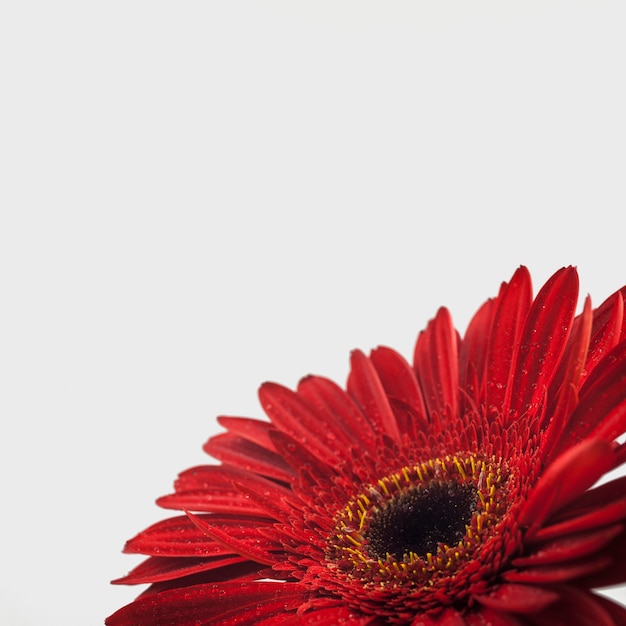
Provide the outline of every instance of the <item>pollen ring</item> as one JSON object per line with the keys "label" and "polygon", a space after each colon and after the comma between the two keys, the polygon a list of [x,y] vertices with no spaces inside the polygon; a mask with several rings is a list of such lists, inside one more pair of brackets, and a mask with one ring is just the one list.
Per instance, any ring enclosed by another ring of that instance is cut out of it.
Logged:
{"label": "pollen ring", "polygon": [[368,485],[339,511],[335,519],[335,530],[328,540],[327,561],[348,575],[362,579],[363,583],[396,584],[401,581],[423,584],[426,580],[453,572],[472,556],[504,512],[506,473],[499,458],[486,459],[471,453],[446,456],[407,466]]}

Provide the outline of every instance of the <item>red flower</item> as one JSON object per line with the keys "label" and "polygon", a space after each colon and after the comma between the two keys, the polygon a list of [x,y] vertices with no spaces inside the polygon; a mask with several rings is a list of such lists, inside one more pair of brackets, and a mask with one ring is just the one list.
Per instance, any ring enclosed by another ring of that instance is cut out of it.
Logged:
{"label": "red flower", "polygon": [[303,378],[295,392],[270,382],[260,387],[260,402],[270,421],[225,416],[218,420],[227,431],[210,439],[204,449],[223,464],[196,467],[180,474],[173,494],[158,500],[162,507],[183,510],[185,514],[157,523],[128,542],[125,551],[150,557],[117,583],[152,583],[145,593],[107,619],[108,626],[173,625],[333,625],[510,626],[514,625],[625,626],[626,610],[592,591],[598,587],[626,583],[626,476],[592,487],[601,477],[626,461],[626,445],[616,441],[626,430],[626,323],[623,288],[593,311],[589,298],[577,317],[578,277],[573,267],[556,272],[533,300],[529,273],[522,267],[475,315],[462,339],[454,329],[449,312],[442,308],[417,339],[413,368],[391,348],[379,347],[368,356],[355,350],[346,392],[324,377]]}

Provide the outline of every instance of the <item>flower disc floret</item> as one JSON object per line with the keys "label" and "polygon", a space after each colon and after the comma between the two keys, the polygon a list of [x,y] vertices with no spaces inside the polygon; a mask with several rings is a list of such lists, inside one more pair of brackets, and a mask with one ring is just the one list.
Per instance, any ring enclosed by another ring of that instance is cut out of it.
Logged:
{"label": "flower disc floret", "polygon": [[504,523],[510,500],[508,486],[510,471],[504,461],[495,457],[487,459],[473,453],[459,453],[405,466],[367,486],[338,512],[333,533],[328,539],[327,561],[343,580],[359,580],[364,587],[377,592],[384,589],[415,594],[423,588],[445,587],[461,568],[480,557],[481,550]]}

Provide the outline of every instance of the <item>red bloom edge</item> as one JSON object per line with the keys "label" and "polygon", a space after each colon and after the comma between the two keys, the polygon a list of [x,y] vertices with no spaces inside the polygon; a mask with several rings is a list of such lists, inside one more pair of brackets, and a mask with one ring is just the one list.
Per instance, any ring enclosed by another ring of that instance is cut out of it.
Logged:
{"label": "red bloom edge", "polygon": [[578,274],[571,266],[557,271],[533,298],[530,274],[523,266],[476,313],[462,338],[444,307],[418,336],[412,365],[391,348],[379,347],[369,354],[353,351],[346,390],[323,377],[307,376],[294,391],[273,383],[263,384],[258,394],[267,419],[218,417],[225,431],[206,442],[205,451],[222,463],[196,467],[179,474],[174,492],[157,503],[184,514],[154,524],[127,543],[125,552],[145,554],[149,558],[116,583],[151,585],[138,599],[106,619],[107,626],[323,624],[441,626],[510,625],[626,626],[626,610],[593,590],[626,582],[626,477],[596,483],[626,461],[626,445],[618,441],[626,430],[626,351],[625,286],[594,310],[588,297],[577,316]]}

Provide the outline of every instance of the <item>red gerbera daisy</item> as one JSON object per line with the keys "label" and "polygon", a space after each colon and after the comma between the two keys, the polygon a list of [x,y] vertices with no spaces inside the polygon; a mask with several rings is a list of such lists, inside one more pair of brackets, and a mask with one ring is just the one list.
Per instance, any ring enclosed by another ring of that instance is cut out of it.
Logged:
{"label": "red gerbera daisy", "polygon": [[222,464],[196,467],[180,474],[173,494],[158,500],[162,507],[183,510],[184,514],[153,525],[127,543],[125,551],[150,557],[117,583],[153,583],[138,599],[107,619],[108,626],[173,625],[333,625],[510,626],[514,625],[625,626],[626,610],[592,590],[626,582],[626,476],[594,487],[597,480],[626,461],[626,446],[617,440],[626,430],[626,286],[593,311],[588,298],[580,315],[575,316],[578,293],[577,271],[570,267],[556,272],[533,299],[530,276],[524,266],[475,315],[462,339],[454,329],[449,312],[442,308],[417,339],[412,368],[397,352],[382,346],[368,355],[354,351],[346,391],[323,377],[303,378],[295,392],[271,382],[260,387],[260,402],[270,421],[233,417],[218,418],[226,432],[210,439],[204,449]]}

